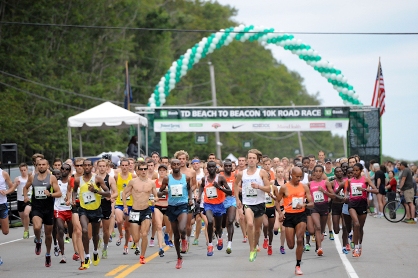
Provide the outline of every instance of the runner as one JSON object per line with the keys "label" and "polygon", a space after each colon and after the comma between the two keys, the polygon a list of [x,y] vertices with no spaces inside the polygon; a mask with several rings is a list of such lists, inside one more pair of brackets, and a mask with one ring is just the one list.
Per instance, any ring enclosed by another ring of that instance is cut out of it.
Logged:
{"label": "runner", "polygon": [[[259,240],[262,222],[265,209],[265,192],[269,192],[271,191],[268,174],[264,169],[257,168],[257,163],[261,162],[262,153],[256,149],[252,149],[248,151],[247,158],[248,168],[237,174],[236,179],[234,192],[238,209],[241,209],[243,205],[247,226],[247,232],[250,248],[250,254],[249,261],[252,262],[257,258],[257,247]],[[242,184],[242,204],[239,198],[239,185]]]}
{"label": "runner", "polygon": [[[201,168],[202,163],[198,157],[194,157],[191,164],[193,169],[196,173],[196,177],[197,187],[195,191],[194,192],[194,198],[195,200],[199,199],[199,190],[201,183],[203,177],[205,176],[203,168]],[[198,242],[202,227],[202,225],[201,208],[199,204],[196,204],[196,210],[194,214],[195,226],[195,231],[193,245],[198,245]]]}
{"label": "runner", "polygon": [[[9,213],[7,201],[7,195],[11,193],[15,190],[16,186],[11,181],[9,174],[0,168],[0,221],[2,232],[6,236],[9,232]],[[29,201],[27,199],[26,203]]]}
{"label": "runner", "polygon": [[148,158],[146,162],[147,166],[147,176],[150,180],[154,180],[158,178],[158,173],[154,171],[155,164],[154,160],[150,158],[149,160]]}
{"label": "runner", "polygon": [[[155,225],[156,227],[157,236],[159,248],[159,256],[164,258],[164,251],[162,247],[163,239],[162,232],[163,222],[165,223],[167,232],[168,219],[166,215],[167,208],[168,204],[167,199],[168,201],[167,195],[162,195],[155,203],[153,226]],[[161,186],[163,179],[167,177],[167,166],[161,163],[158,168],[158,172],[159,178],[155,180],[155,185],[157,192]],[[165,234],[166,240],[167,241],[169,240],[168,234]],[[166,242],[166,245],[169,245],[170,242]]]}
{"label": "runner", "polygon": [[[29,203],[25,203],[24,201],[23,188],[26,184],[28,177],[28,167],[26,163],[21,163],[19,166],[19,170],[21,174],[20,176],[16,177],[14,181],[14,185],[17,186],[17,201],[19,217],[21,218],[23,227],[24,227],[23,239],[28,239],[29,237],[29,224],[30,220],[29,217],[31,210],[30,201]],[[31,194],[32,190],[33,189],[29,188],[28,193],[28,198],[31,199]]]}
{"label": "runner", "polygon": [[226,253],[229,254],[232,252],[232,242],[234,231],[234,221],[236,218],[236,200],[234,195],[234,191],[235,175],[232,174],[232,163],[229,159],[224,162],[224,170],[223,175],[228,185],[231,190],[231,196],[227,195],[224,202],[224,206],[226,210],[226,214],[224,214],[224,220],[226,224],[228,237],[228,243]]}
{"label": "runner", "polygon": [[[166,213],[170,221],[174,235],[174,243],[177,255],[176,269],[181,269],[183,261],[180,251],[185,252],[187,251],[188,246],[186,238],[186,230],[187,220],[188,206],[192,205],[193,201],[192,197],[191,178],[180,172],[181,162],[177,159],[171,159],[171,165],[172,173],[168,177],[164,178],[158,194],[159,198],[165,194],[168,194],[168,205]],[[180,239],[181,241],[181,251],[180,248]]]}
{"label": "runner", "polygon": [[[129,213],[129,221],[131,224],[131,231],[134,242],[138,249],[140,237],[142,239],[141,246],[140,264],[146,264],[145,257],[146,249],[148,244],[148,240],[147,236],[150,228],[152,216],[151,217],[152,212],[148,202],[151,194],[157,196],[155,185],[147,176],[147,163],[141,161],[137,163],[135,170],[136,170],[137,177],[129,181],[128,185],[124,188],[122,196],[123,206],[123,211],[125,214]],[[133,201],[131,210],[129,210],[127,203],[127,196],[132,195]],[[157,202],[159,197],[154,197]]]}
{"label": "runner", "polygon": [[88,226],[91,222],[92,230],[92,235],[94,248],[93,251],[93,265],[97,266],[100,261],[98,250],[100,223],[103,216],[102,211],[100,206],[102,197],[110,197],[110,193],[102,178],[98,177],[97,175],[93,175],[91,171],[93,166],[92,162],[87,158],[83,163],[84,174],[80,179],[76,179],[74,183],[73,200],[77,199],[76,196],[76,192],[79,192],[80,206],[78,210],[82,231],[82,238],[85,255],[84,267],[89,269],[90,263],[89,245]]}
{"label": "runner", "polygon": [[[302,170],[298,167],[294,167],[291,172],[292,176],[291,181],[282,186],[278,192],[275,192],[277,197],[276,208],[279,214],[279,218],[283,223],[286,228],[285,232],[287,244],[289,249],[293,249],[295,245],[295,235],[296,237],[296,260],[295,275],[304,275],[300,268],[304,246],[303,245],[304,234],[306,230],[306,223],[307,221],[305,209],[314,207],[310,192],[309,187],[300,182],[303,176]],[[280,210],[280,201],[283,200],[285,215]],[[307,203],[304,202],[306,197]]]}
{"label": "runner", "polygon": [[[284,244],[286,236],[285,235],[285,227],[284,227],[282,222],[279,221],[279,215],[280,214],[276,213],[274,228],[274,234],[277,235],[280,231],[280,253],[285,255],[285,251]],[[278,189],[277,193],[283,185],[287,183],[287,182],[284,176],[285,171],[283,167],[284,166],[280,166],[276,168],[276,178],[274,182],[274,186]],[[283,205],[283,201],[282,199],[280,206],[280,211],[282,211],[282,213],[284,209]],[[274,189],[273,187],[273,192],[275,192]],[[277,201],[277,197],[275,194],[276,199]]]}
{"label": "runner", "polygon": [[29,176],[28,180],[23,190],[24,198],[24,202],[29,202],[29,197],[28,190],[32,185],[31,203],[32,207],[32,211],[31,213],[36,246],[35,249],[35,254],[40,256],[42,243],[41,232],[42,224],[44,224],[46,250],[45,261],[45,267],[51,267],[51,257],[50,255],[52,239],[52,234],[54,215],[54,198],[60,198],[62,194],[56,178],[48,172],[48,161],[45,159],[40,159],[37,163],[37,169],[39,173]]}
{"label": "runner", "polygon": [[[240,228],[241,227],[243,238],[242,242],[246,244],[248,239],[246,230],[247,230],[246,224],[246,220],[242,209],[238,209],[236,210],[237,212],[236,219],[238,219]],[[246,163],[246,157],[241,155],[238,159],[238,165],[235,171],[234,175],[235,179],[236,177],[239,173],[247,168]],[[239,190],[238,195],[239,193],[239,198],[242,203],[242,186],[243,185],[239,184]],[[235,191],[235,182],[233,187]]]}
{"label": "runner", "polygon": [[[274,194],[274,185],[270,184],[270,188],[271,188],[270,192],[266,192],[265,195],[265,204],[266,208],[263,217],[263,230],[264,236],[263,249],[267,249],[267,253],[268,255],[272,255],[273,251],[272,249],[273,233],[276,215],[275,210],[275,201],[276,197]],[[274,183],[274,180],[270,182]]]}

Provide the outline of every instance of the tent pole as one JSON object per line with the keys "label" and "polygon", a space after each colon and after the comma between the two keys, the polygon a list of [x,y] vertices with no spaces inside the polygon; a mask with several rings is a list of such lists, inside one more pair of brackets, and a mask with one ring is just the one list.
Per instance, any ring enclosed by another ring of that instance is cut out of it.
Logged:
{"label": "tent pole", "polygon": [[138,144],[138,148],[139,154],[138,152],[138,157],[140,157],[141,153],[140,154],[141,150],[141,132],[140,127],[141,127],[140,123],[138,123],[137,132]]}
{"label": "tent pole", "polygon": [[69,158],[72,159],[73,157],[72,143],[72,139],[71,128],[69,125],[68,129],[68,133],[69,149]]}
{"label": "tent pole", "polygon": [[146,147],[145,145],[146,151],[145,149],[146,153],[146,156],[148,156],[148,124],[146,128],[146,134],[145,135],[146,139],[145,137]]}
{"label": "tent pole", "polygon": [[80,157],[83,157],[82,142],[81,132],[80,130],[79,137],[79,143],[80,153]]}

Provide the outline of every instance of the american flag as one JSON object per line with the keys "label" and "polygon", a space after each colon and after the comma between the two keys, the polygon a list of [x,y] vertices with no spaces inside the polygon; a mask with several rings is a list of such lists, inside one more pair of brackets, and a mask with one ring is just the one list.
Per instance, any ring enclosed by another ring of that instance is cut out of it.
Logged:
{"label": "american flag", "polygon": [[385,92],[383,74],[381,64],[379,59],[378,69],[377,74],[372,101],[371,107],[372,106],[373,106],[377,108],[380,108],[380,116],[382,116],[385,111]]}

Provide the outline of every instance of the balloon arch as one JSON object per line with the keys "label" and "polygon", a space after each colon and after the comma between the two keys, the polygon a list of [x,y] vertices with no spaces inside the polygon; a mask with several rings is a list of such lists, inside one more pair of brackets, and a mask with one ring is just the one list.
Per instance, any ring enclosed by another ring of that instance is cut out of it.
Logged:
{"label": "balloon arch", "polygon": [[302,43],[301,39],[296,39],[292,34],[276,33],[273,28],[267,29],[261,27],[250,25],[251,26],[240,25],[240,26],[223,29],[206,37],[189,49],[177,60],[172,63],[172,65],[156,86],[154,91],[148,101],[148,106],[153,107],[160,107],[164,104],[171,91],[186,73],[203,58],[220,48],[229,45],[234,39],[241,42],[250,41],[259,41],[262,45],[273,44],[280,46],[296,55],[317,71],[332,84],[334,88],[342,99],[345,105],[362,105],[358,98],[358,94],[354,91],[353,86],[349,84],[346,77],[342,75],[341,70],[334,68],[333,64],[323,59],[310,45]]}

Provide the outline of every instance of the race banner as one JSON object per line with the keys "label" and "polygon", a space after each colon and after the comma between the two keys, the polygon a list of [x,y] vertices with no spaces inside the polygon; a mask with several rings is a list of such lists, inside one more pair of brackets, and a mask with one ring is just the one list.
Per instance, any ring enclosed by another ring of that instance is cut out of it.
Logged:
{"label": "race banner", "polygon": [[347,130],[349,121],[349,107],[264,107],[260,108],[250,107],[210,107],[188,108],[173,108],[161,107],[161,109],[155,109],[154,118],[154,131],[160,132],[255,132],[298,131],[316,131]]}

